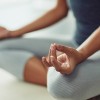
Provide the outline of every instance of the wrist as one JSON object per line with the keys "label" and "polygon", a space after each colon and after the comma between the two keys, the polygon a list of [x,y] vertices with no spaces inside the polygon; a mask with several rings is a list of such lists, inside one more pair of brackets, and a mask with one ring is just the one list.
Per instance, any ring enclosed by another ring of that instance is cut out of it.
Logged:
{"label": "wrist", "polygon": [[9,33],[9,37],[13,38],[21,36],[21,33],[19,31],[15,30],[16,31],[10,31]]}
{"label": "wrist", "polygon": [[82,48],[83,49],[77,48],[78,53],[79,51],[79,57],[80,55],[79,59],[80,57],[79,62],[80,63],[87,59],[87,58],[86,54],[87,56],[86,50]]}
{"label": "wrist", "polygon": [[16,36],[14,36],[14,31],[9,31],[7,35],[8,38],[12,38]]}
{"label": "wrist", "polygon": [[6,35],[5,33],[5,38],[12,38],[12,31],[7,31]]}

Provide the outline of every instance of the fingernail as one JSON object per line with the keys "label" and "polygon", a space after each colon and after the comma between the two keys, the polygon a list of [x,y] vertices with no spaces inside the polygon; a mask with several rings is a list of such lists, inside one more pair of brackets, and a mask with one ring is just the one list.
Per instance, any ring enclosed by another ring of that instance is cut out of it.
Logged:
{"label": "fingernail", "polygon": [[42,57],[43,62],[45,59],[45,57]]}
{"label": "fingernail", "polygon": [[54,60],[53,56],[50,56],[52,63]]}
{"label": "fingernail", "polygon": [[54,56],[50,56],[51,60],[53,57]]}

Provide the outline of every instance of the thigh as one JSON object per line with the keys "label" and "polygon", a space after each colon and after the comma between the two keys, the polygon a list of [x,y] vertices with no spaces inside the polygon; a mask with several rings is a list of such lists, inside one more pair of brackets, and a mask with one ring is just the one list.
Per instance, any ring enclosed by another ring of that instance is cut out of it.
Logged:
{"label": "thigh", "polygon": [[15,49],[11,50],[6,50],[8,49],[4,50],[0,50],[0,68],[2,68],[7,71],[9,72],[20,79],[23,79],[25,65],[28,60],[32,57],[34,56],[34,54],[26,51],[20,50],[13,50]]}
{"label": "thigh", "polygon": [[37,55],[35,56],[44,56],[48,54],[49,48],[52,42],[53,43],[57,43],[65,45],[69,45],[70,46],[75,47],[75,45],[73,41],[71,39],[67,40],[68,39],[64,40],[55,39],[47,38],[49,39],[45,38],[16,38],[18,39],[13,39],[1,41],[0,44],[0,49],[16,49],[25,50],[31,52],[35,52],[33,53]]}
{"label": "thigh", "polygon": [[65,99],[72,100],[83,100],[88,99],[97,95],[100,94],[100,52],[97,53],[92,56],[87,60],[81,64],[77,66],[74,72],[70,75],[63,75],[58,72],[55,72],[57,71],[53,68],[50,68],[48,74],[48,90],[52,96],[53,96],[60,100],[67,100]]}

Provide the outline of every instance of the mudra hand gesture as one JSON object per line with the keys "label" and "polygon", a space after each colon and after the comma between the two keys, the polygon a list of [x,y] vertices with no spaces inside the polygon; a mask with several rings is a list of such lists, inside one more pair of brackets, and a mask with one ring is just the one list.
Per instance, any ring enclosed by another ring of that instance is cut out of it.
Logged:
{"label": "mudra hand gesture", "polygon": [[[49,53],[47,58],[45,57],[42,58],[43,64],[47,67],[51,67],[49,66],[54,67],[55,67],[55,69],[59,72],[63,74],[71,74],[75,68],[77,64],[78,64],[82,61],[82,57],[81,53],[80,53],[75,49],[71,47],[68,47],[57,44],[52,44],[50,48]],[[58,55],[57,54],[58,51],[62,52],[62,54]]]}

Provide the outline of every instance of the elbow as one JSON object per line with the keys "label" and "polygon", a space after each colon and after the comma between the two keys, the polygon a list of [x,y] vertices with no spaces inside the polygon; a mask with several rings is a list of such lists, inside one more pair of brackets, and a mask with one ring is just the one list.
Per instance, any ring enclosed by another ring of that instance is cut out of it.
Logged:
{"label": "elbow", "polygon": [[63,18],[67,17],[68,13],[68,9],[60,9],[59,11],[59,15]]}
{"label": "elbow", "polygon": [[68,8],[59,8],[55,9],[56,11],[56,16],[60,17],[61,19],[67,17],[68,13]]}
{"label": "elbow", "polygon": [[62,17],[67,17],[68,13],[68,9],[64,10],[61,12]]}

